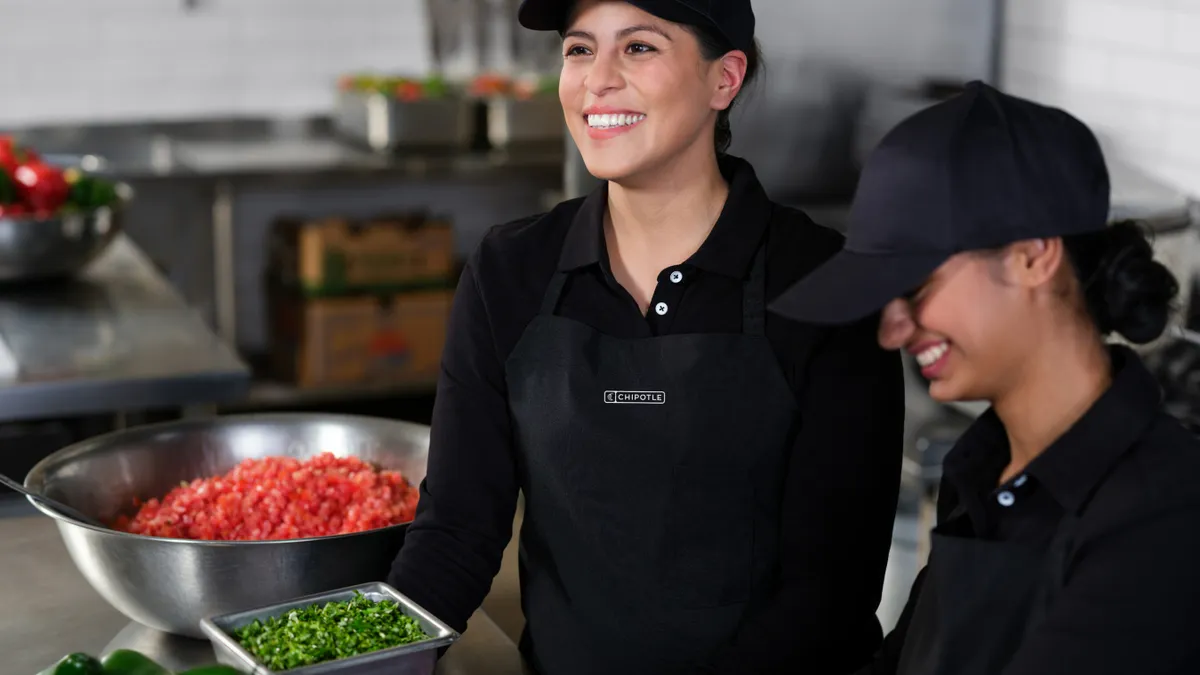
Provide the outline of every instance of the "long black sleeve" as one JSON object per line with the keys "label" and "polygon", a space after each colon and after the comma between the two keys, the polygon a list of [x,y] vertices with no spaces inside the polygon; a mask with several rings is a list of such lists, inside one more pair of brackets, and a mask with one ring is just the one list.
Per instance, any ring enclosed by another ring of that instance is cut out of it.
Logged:
{"label": "long black sleeve", "polygon": [[899,354],[882,350],[876,343],[876,317],[858,324],[830,331],[808,362],[799,397],[802,420],[788,469],[782,515],[781,585],[773,597],[751,610],[732,643],[721,651],[704,672],[726,674],[813,672],[828,675],[850,672],[862,666],[879,645],[882,632],[875,614],[881,597],[897,504],[903,440],[904,398],[902,363]]}
{"label": "long black sleeve", "polygon": [[452,308],[433,414],[427,475],[422,484],[418,511],[388,578],[390,584],[460,632],[484,600],[501,565],[503,552],[510,539],[519,488],[513,449],[503,367],[497,351],[485,305],[482,300],[475,265],[469,262],[463,273]]}

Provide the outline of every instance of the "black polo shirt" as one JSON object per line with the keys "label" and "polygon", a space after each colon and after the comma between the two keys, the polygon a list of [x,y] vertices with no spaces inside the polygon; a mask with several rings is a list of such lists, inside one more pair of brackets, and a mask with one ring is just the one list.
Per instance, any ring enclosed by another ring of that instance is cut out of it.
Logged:
{"label": "black polo shirt", "polygon": [[[1000,673],[1016,675],[1142,675],[1180,675],[1200,673],[1200,441],[1163,410],[1159,385],[1134,351],[1124,347],[1111,347],[1114,375],[1111,387],[1070,430],[1032,461],[1023,473],[999,486],[999,479],[1010,458],[1006,431],[993,411],[986,412],[967,431],[946,458],[938,507],[940,532],[953,536],[1049,545],[1064,518],[1073,514],[1073,543],[1065,563],[1066,578],[1047,614]],[[926,578],[923,570],[912,589],[907,607],[870,673],[894,673],[911,614]]]}
{"label": "black polo shirt", "polygon": [[[731,188],[724,210],[703,246],[685,263],[662,270],[647,316],[611,274],[603,233],[607,194],[605,185],[585,198],[562,203],[548,213],[492,228],[467,263],[453,307],[433,418],[428,476],[421,487],[420,508],[389,578],[396,587],[460,630],[485,598],[509,538],[519,486],[503,365],[539,308],[551,277],[558,269],[571,271],[557,313],[620,339],[691,333],[736,333],[742,330],[742,287],[760,242],[766,239],[767,297],[771,299],[841,248],[842,237],[799,212],[770,202],[748,163],[737,158],[725,158],[720,166]],[[737,637],[728,645],[714,646],[713,673],[789,672],[798,662],[821,668],[822,673],[848,672],[868,661],[883,638],[875,614],[880,599],[898,494],[904,411],[901,360],[876,345],[877,317],[843,328],[816,328],[768,314],[764,330],[800,408],[781,511],[782,536],[778,583],[772,594],[753,599]]]}

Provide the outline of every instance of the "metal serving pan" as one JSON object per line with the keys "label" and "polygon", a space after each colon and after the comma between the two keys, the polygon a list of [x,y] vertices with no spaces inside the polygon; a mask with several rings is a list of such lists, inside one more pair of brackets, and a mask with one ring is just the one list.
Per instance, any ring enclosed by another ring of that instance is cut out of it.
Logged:
{"label": "metal serving pan", "polygon": [[487,100],[487,133],[490,144],[498,149],[519,145],[549,143],[561,145],[565,131],[564,115],[558,96],[543,94],[529,99],[520,99],[509,97],[493,97]]}
{"label": "metal serving pan", "polygon": [[[240,669],[252,675],[277,675],[281,672],[291,675],[433,675],[436,666],[437,651],[452,644],[460,635],[424,609],[385,583],[374,582],[308,596],[261,608],[205,619],[201,623],[201,629],[211,640],[218,663]],[[342,659],[283,671],[272,671],[243,648],[232,635],[234,631],[255,621],[280,616],[292,610],[316,604],[348,601],[354,598],[356,590],[374,602],[390,600],[398,603],[406,615],[416,619],[430,639],[419,642]]]}
{"label": "metal serving pan", "polygon": [[338,96],[334,119],[335,128],[341,136],[378,152],[389,152],[408,147],[440,147],[463,148],[469,146],[474,134],[472,104],[459,96],[450,96],[413,101],[400,101],[393,97],[376,92],[341,91]]}

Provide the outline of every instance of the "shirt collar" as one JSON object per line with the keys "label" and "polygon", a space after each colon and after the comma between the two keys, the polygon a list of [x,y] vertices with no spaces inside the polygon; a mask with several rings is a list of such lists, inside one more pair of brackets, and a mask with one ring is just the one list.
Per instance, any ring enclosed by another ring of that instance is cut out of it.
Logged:
{"label": "shirt collar", "polygon": [[[704,270],[740,279],[746,276],[769,222],[771,204],[751,165],[743,159],[724,155],[718,160],[719,167],[730,186],[728,199],[712,231],[705,241],[686,263]],[[603,226],[607,202],[608,183],[604,182],[586,197],[573,218],[560,255],[558,270],[570,271],[601,262],[607,254]]]}
{"label": "shirt collar", "polygon": [[[1162,397],[1160,385],[1135,352],[1124,346],[1111,346],[1113,381],[1110,387],[1069,430],[1030,463],[1025,472],[1048,490],[1062,506],[1072,512],[1081,510],[1108,472],[1136,443],[1161,410]],[[944,461],[947,477],[959,491],[972,490],[981,494],[988,494],[997,487],[996,481],[1011,457],[1004,426],[993,410],[987,410],[963,435]]]}

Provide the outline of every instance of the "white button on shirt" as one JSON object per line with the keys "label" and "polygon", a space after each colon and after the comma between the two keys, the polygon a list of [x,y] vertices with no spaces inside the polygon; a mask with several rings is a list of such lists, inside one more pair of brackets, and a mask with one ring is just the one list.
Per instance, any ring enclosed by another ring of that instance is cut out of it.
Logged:
{"label": "white button on shirt", "polygon": [[681,282],[683,278],[682,272],[676,270],[672,271],[669,277],[671,282],[677,284]]}
{"label": "white button on shirt", "polygon": [[1012,492],[1004,491],[997,495],[997,500],[1000,505],[1006,507],[1011,507],[1015,502],[1015,497]]}
{"label": "white button on shirt", "polygon": [[661,316],[665,315],[668,311],[668,307],[666,303],[660,302],[655,306],[655,310],[657,314]]}

